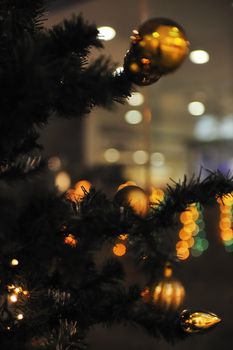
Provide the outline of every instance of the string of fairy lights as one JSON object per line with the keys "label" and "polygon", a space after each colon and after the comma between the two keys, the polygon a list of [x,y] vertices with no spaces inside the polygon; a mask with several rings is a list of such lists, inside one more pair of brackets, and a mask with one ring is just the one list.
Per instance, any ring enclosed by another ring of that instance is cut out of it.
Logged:
{"label": "string of fairy lights", "polygon": [[[178,259],[183,261],[188,259],[191,257],[199,257],[209,248],[209,241],[206,234],[204,216],[204,210],[200,203],[194,203],[181,213],[179,218],[180,220],[181,227],[178,233],[179,238],[176,245],[176,254]],[[233,196],[229,194],[220,199],[217,199],[220,211],[220,216],[219,229],[220,239],[224,246],[226,252],[233,253],[233,231],[232,227],[233,215]],[[82,180],[77,183],[74,188],[68,190],[67,194],[68,198],[72,199],[81,200],[84,196],[83,188],[88,192],[91,187],[90,181]],[[149,198],[150,207],[158,207],[163,201],[165,197],[165,193],[162,189],[151,187]],[[55,184],[61,192],[67,191],[67,187],[70,187],[71,180],[67,180],[69,177],[67,173],[62,171],[57,173],[55,180]],[[124,256],[127,252],[127,248],[125,244],[126,236],[128,235],[120,235],[113,249],[113,253],[118,256]],[[118,191],[128,186],[137,186],[134,181],[127,181],[118,187]],[[77,243],[72,238],[72,234],[66,238],[66,243],[73,243],[74,247]],[[58,163],[57,158],[55,156],[56,164]],[[51,168],[51,161],[50,163],[50,170]],[[53,166],[53,171],[55,170]]]}
{"label": "string of fairy lights", "polygon": [[[180,214],[180,222],[183,225],[179,232],[179,241],[176,246],[177,252],[177,257],[181,260],[186,260],[190,255],[190,250],[193,256],[198,256],[204,252],[208,247],[208,242],[205,235],[203,216],[203,209],[198,203],[194,203],[187,208],[188,209]],[[153,303],[159,308],[166,311],[174,311],[180,308],[184,300],[185,294],[185,290],[181,282],[173,277],[173,270],[171,265],[167,263],[164,269],[164,273],[161,280],[150,286],[146,286],[141,292],[142,300],[146,303]],[[139,216],[146,216],[150,208],[157,210],[165,198],[165,194],[163,190],[152,187],[149,196],[133,182],[128,181],[118,187],[117,195],[126,192],[127,196],[131,199],[130,204]],[[12,327],[18,322],[22,322],[25,318],[23,310],[25,304],[30,297],[30,293],[23,282],[15,282],[7,286],[8,295],[7,296],[8,307],[11,311],[14,319],[14,322],[6,326],[6,331],[11,331]],[[205,329],[210,328],[221,321],[217,315],[209,312],[198,311],[193,313],[182,311],[180,318],[181,325],[185,332],[190,333],[200,332]],[[233,251],[228,247],[232,247],[233,239],[233,233],[231,227],[233,201],[232,197],[226,197],[226,202],[218,200],[221,212],[220,226],[221,232],[221,237],[227,251]],[[91,188],[91,183],[86,180],[81,180],[66,192],[66,198],[70,203],[75,204],[74,211],[78,210],[80,204]],[[112,254],[120,258],[127,254],[128,238],[128,233],[122,233],[117,238],[112,248]],[[72,249],[78,247],[78,240],[72,233],[68,232],[65,224],[62,228],[64,235],[63,243]],[[17,258],[13,258],[9,264],[15,269],[20,263]],[[142,198],[145,200],[144,205],[140,208],[139,202]],[[196,321],[201,322],[200,327],[196,328]]]}

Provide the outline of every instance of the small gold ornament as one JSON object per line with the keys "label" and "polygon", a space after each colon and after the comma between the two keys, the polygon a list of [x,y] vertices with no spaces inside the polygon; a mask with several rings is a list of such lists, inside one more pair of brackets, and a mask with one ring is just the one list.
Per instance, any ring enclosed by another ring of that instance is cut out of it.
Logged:
{"label": "small gold ornament", "polygon": [[174,311],[178,309],[182,304],[185,296],[185,290],[183,286],[179,281],[172,277],[172,270],[171,266],[166,266],[164,272],[164,278],[158,282],[152,291],[152,300],[155,305],[159,308],[166,311]]}
{"label": "small gold ornament", "polygon": [[125,187],[116,193],[115,200],[120,206],[130,206],[135,213],[136,214],[142,217],[146,216],[149,210],[149,201],[148,197],[144,191],[144,190],[139,187],[135,186],[129,186]]}
{"label": "small gold ornament", "polygon": [[90,192],[91,186],[92,186],[90,182],[86,180],[82,180],[76,183],[74,188],[76,196],[79,199],[77,200],[82,200],[85,196],[86,194]]}
{"label": "small gold ornament", "polygon": [[180,321],[182,329],[187,333],[196,333],[203,332],[209,330],[222,321],[221,320],[216,314],[215,314],[208,311],[194,311],[184,310],[180,315]]}
{"label": "small gold ornament", "polygon": [[118,187],[117,191],[119,191],[125,187],[132,186],[137,186],[137,184],[133,181],[128,181],[122,184]]}
{"label": "small gold ornament", "polygon": [[149,85],[155,82],[163,75],[174,71],[180,66],[186,57],[189,51],[189,43],[182,27],[174,21],[164,18],[154,18],[147,21],[140,26],[138,31],[134,30],[131,37],[132,43],[131,47],[126,56],[124,66],[125,71],[129,74],[132,81],[138,85]]}

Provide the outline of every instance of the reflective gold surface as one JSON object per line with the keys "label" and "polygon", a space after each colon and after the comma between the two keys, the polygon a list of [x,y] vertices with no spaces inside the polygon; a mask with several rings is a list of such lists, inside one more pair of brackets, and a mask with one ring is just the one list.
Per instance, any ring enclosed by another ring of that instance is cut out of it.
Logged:
{"label": "reflective gold surface", "polygon": [[115,197],[116,202],[121,206],[130,206],[135,213],[136,214],[143,217],[147,215],[149,208],[149,199],[145,192],[139,187],[135,186],[128,186],[126,187],[125,187],[119,191],[117,193]]}
{"label": "reflective gold surface", "polygon": [[161,18],[154,18],[147,21],[140,27],[138,31],[134,31],[131,40],[132,44],[125,60],[125,68],[132,76],[134,82],[139,85],[149,85],[157,81],[161,75],[167,74],[177,69],[182,63],[188,54],[189,50],[189,43],[185,34],[181,26],[172,20]]}
{"label": "reflective gold surface", "polygon": [[196,333],[208,330],[215,326],[217,324],[221,322],[221,320],[216,314],[206,311],[197,311],[193,312],[186,310],[185,310],[180,314],[181,325],[183,329],[186,333]]}
{"label": "reflective gold surface", "polygon": [[182,284],[177,280],[173,278],[169,277],[166,277],[158,283],[154,288],[153,293],[153,301],[156,305],[158,307],[163,310],[168,311],[172,311],[176,310],[182,305],[185,295],[185,290]]}

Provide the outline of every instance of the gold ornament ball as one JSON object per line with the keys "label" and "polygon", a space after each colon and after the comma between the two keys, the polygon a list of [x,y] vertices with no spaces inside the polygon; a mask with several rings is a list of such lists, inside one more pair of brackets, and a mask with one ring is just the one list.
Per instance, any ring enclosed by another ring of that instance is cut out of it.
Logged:
{"label": "gold ornament ball", "polygon": [[207,311],[196,311],[184,310],[180,315],[180,321],[182,329],[187,333],[192,333],[190,334],[204,332],[209,330],[221,322],[221,319],[215,314],[211,312]]}
{"label": "gold ornament ball", "polygon": [[86,180],[81,180],[75,184],[74,189],[77,200],[82,200],[85,196],[86,194],[90,192],[91,186],[92,186],[90,182]]}
{"label": "gold ornament ball", "polygon": [[135,186],[129,186],[125,187],[116,193],[115,200],[120,206],[127,206],[131,207],[135,214],[139,216],[144,217],[146,216],[149,210],[149,200],[147,195],[144,190],[139,187]]}
{"label": "gold ornament ball", "polygon": [[166,18],[154,18],[147,21],[140,26],[138,30],[134,30],[132,37],[131,35],[132,44],[130,49],[126,56],[124,65],[125,71],[129,74],[132,81],[138,85],[149,85],[155,82],[163,75],[173,72],[181,65],[188,54],[189,50],[189,43],[182,27],[174,21]]}
{"label": "gold ornament ball", "polygon": [[177,280],[168,275],[165,274],[165,277],[161,280],[156,285],[153,289],[152,293],[153,303],[160,309],[166,311],[174,311],[178,309],[182,304],[184,300],[185,294],[185,290],[182,284]]}
{"label": "gold ornament ball", "polygon": [[138,53],[133,46],[131,48],[127,53],[124,60],[124,70],[129,76],[131,81],[137,85],[140,86],[147,86],[152,84],[158,81],[159,80],[161,76],[158,72],[158,71],[153,68],[151,64],[151,60],[143,59]]}

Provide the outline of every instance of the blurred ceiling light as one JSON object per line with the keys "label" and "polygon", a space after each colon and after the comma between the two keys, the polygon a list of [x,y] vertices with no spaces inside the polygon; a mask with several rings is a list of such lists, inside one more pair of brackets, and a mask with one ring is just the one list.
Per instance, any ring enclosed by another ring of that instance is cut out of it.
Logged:
{"label": "blurred ceiling light", "polygon": [[192,62],[196,64],[204,64],[208,62],[209,60],[209,56],[208,52],[207,52],[203,50],[195,50],[190,53],[189,57],[191,61]]}
{"label": "blurred ceiling light", "polygon": [[151,156],[151,164],[156,167],[159,167],[164,165],[165,159],[164,155],[162,153],[156,152],[157,153],[153,153]]}
{"label": "blurred ceiling light", "polygon": [[149,157],[147,152],[146,152],[142,150],[139,150],[133,153],[133,159],[135,163],[139,165],[143,165],[143,164],[147,163]]}
{"label": "blurred ceiling light", "polygon": [[124,69],[124,67],[122,66],[118,66],[120,67],[117,67],[113,73],[113,75],[115,75],[123,73]]}
{"label": "blurred ceiling light", "polygon": [[107,149],[104,153],[104,157],[106,161],[110,163],[114,163],[118,161],[120,157],[120,153],[117,149],[113,148],[111,148]]}
{"label": "blurred ceiling light", "polygon": [[132,110],[128,111],[125,115],[125,119],[127,123],[132,124],[138,124],[142,121],[143,117],[141,112],[136,110]]}
{"label": "blurred ceiling light", "polygon": [[98,37],[100,40],[109,41],[113,39],[116,35],[116,32],[112,27],[108,26],[100,26],[102,27],[98,27],[98,31],[99,31]]}
{"label": "blurred ceiling light", "polygon": [[131,97],[128,100],[129,105],[134,106],[139,106],[143,104],[144,102],[144,97],[141,93],[137,92],[133,93]]}
{"label": "blurred ceiling light", "polygon": [[188,110],[191,115],[198,116],[202,115],[205,111],[205,107],[203,103],[202,102],[194,101],[188,104]]}
{"label": "blurred ceiling light", "polygon": [[211,141],[217,138],[219,131],[218,133],[219,124],[217,118],[211,115],[204,115],[196,124],[194,130],[194,134],[197,139],[203,141]]}
{"label": "blurred ceiling light", "polygon": [[64,192],[68,190],[71,184],[71,179],[68,173],[64,172],[59,172],[55,178],[55,185],[58,189],[60,192]]}
{"label": "blurred ceiling light", "polygon": [[53,156],[55,157],[50,157],[48,161],[48,166],[49,170],[56,172],[56,171],[60,170],[61,166],[61,161],[59,157]]}
{"label": "blurred ceiling light", "polygon": [[233,139],[233,115],[229,115],[229,116],[224,117],[220,125],[219,134],[220,134],[219,136],[224,139]]}

